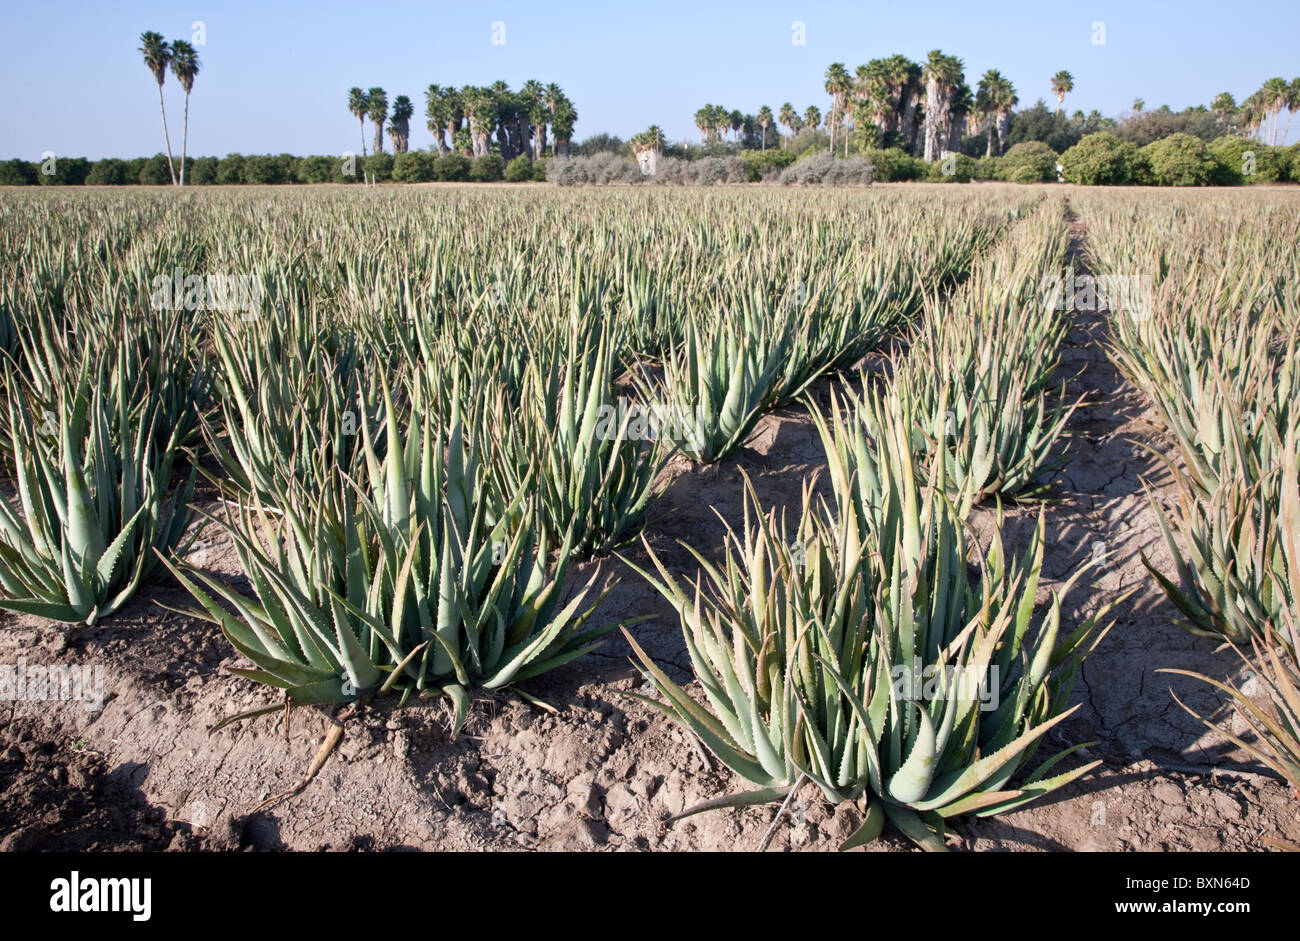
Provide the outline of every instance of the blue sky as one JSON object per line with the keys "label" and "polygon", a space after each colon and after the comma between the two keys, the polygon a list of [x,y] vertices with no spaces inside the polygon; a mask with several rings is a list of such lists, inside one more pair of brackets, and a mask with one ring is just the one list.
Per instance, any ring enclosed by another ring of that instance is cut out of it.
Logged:
{"label": "blue sky", "polygon": [[[709,101],[753,113],[763,104],[827,107],[822,75],[833,60],[855,67],[871,58],[900,52],[920,61],[934,47],[964,59],[968,81],[994,66],[1013,80],[1023,104],[1050,97],[1049,76],[1063,68],[1073,72],[1076,89],[1065,106],[1118,115],[1139,95],[1149,108],[1206,103],[1222,89],[1244,98],[1272,75],[1300,75],[1300,3],[1292,2],[996,2],[818,2],[814,0],[756,0],[744,3],[664,0],[389,4],[379,0],[269,3],[199,1],[187,2],[9,4],[0,40],[0,157],[38,158],[43,151],[92,157],[150,155],[162,147],[156,88],[137,51],[139,33],[148,29],[190,40],[196,20],[203,23],[202,66],[191,101],[189,154],[262,153],[335,153],[359,146],[359,128],[344,106],[349,86],[383,86],[391,99],[404,92],[416,105],[411,147],[428,147],[432,140],[423,120],[423,90],[430,84],[488,84],[499,78],[516,88],[529,78],[560,84],[579,109],[576,140],[601,130],[625,137],[657,122],[672,139],[695,139],[692,113]],[[170,74],[164,90],[175,149],[179,152],[182,93]],[[504,23],[504,44],[492,44],[495,22]],[[1105,44],[1094,43],[1095,22],[1104,23]],[[795,22],[804,24],[804,44],[793,43]],[[1288,139],[1300,139],[1300,120]]]}

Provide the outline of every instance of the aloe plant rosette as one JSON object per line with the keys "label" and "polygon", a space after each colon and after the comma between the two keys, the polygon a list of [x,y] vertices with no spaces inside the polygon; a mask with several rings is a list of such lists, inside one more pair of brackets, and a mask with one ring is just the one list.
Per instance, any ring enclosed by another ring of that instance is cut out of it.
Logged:
{"label": "aloe plant rosette", "polygon": [[300,488],[281,499],[282,516],[268,511],[256,497],[240,504],[237,515],[226,524],[257,597],[250,599],[191,566],[171,566],[204,609],[196,613],[220,625],[225,636],[255,667],[234,672],[285,691],[292,702],[323,704],[365,699],[391,691],[403,697],[449,697],[455,712],[453,734],[465,723],[472,688],[500,688],[554,668],[594,648],[611,627],[586,628],[595,605],[582,609],[591,581],[561,609],[559,601],[572,550],[567,540],[554,557],[524,490],[503,506],[482,487],[478,462],[464,440],[457,406],[445,433],[433,428],[430,416],[403,442],[392,397],[384,390],[387,450],[381,462],[366,430],[363,442],[366,470],[364,484],[345,480],[316,496]]}
{"label": "aloe plant rosette", "polygon": [[[1061,599],[1087,567],[1055,594],[1046,612],[1034,618],[1034,602],[1043,553],[1043,518],[1023,557],[1012,561],[997,537],[986,554],[969,542],[946,494],[939,461],[928,480],[917,480],[908,438],[915,419],[890,402],[856,403],[856,415],[817,416],[828,453],[837,511],[815,500],[808,486],[794,532],[762,509],[751,486],[742,532],[729,531],[725,561],[717,566],[697,552],[705,583],[684,589],[650,553],[659,575],[641,572],[677,609],[694,671],[710,707],[706,709],[675,683],[632,641],[633,649],[664,701],[645,699],[692,730],[729,768],[756,788],[707,802],[686,812],[782,800],[811,781],[830,802],[858,801],[865,820],[844,849],[877,838],[887,820],[924,849],[942,850],[946,819],[966,814],[986,816],[1016,808],[1087,773],[1097,762],[1048,774],[1080,746],[1066,748],[1012,782],[1029,764],[1044,735],[1075,710],[1066,708],[1077,667],[1100,639],[1099,612],[1062,637]],[[973,584],[966,572],[977,562],[982,576]]]}

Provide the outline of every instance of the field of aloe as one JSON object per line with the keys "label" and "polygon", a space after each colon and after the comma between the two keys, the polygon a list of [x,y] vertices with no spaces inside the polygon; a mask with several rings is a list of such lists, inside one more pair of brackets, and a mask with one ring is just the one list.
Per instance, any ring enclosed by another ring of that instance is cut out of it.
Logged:
{"label": "field of aloe", "polygon": [[1300,430],[1295,356],[1300,315],[1300,198],[1288,191],[1140,193],[993,185],[845,191],[472,189],[13,193],[0,200],[0,652],[0,848],[587,848],[1260,849],[1300,844]]}

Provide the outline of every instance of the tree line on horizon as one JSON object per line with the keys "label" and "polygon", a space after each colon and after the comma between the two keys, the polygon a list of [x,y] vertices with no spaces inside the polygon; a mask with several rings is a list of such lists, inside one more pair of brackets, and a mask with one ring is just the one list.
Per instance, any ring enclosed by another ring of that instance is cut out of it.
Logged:
{"label": "tree line on horizon", "polygon": [[[1016,87],[998,69],[988,69],[973,88],[967,83],[962,59],[932,49],[923,65],[900,54],[870,60],[851,73],[842,62],[831,63],[823,78],[830,105],[825,117],[815,104],[800,112],[788,101],[775,113],[765,104],[752,113],[706,103],[693,116],[700,135],[699,156],[732,149],[765,151],[771,146],[815,146],[845,155],[893,148],[931,163],[948,152],[999,157],[1017,142],[1041,141],[1060,154],[1089,134],[1105,129],[1140,146],[1182,132],[1209,142],[1222,135],[1239,136],[1275,146],[1286,140],[1294,114],[1300,107],[1300,79],[1270,78],[1240,103],[1226,90],[1209,104],[1174,112],[1166,106],[1149,111],[1143,98],[1134,98],[1131,113],[1118,119],[1077,111],[1065,118],[1064,98],[1075,89],[1072,73],[1062,69],[1049,78],[1056,105],[1054,114],[1042,100],[1022,110]],[[425,94],[425,116],[438,155],[457,154],[475,158],[497,153],[506,163],[523,154],[535,162],[549,154],[569,157],[578,111],[559,86],[530,80],[515,92],[502,80],[487,86],[429,86]],[[201,64],[192,44],[183,40],[166,41],[159,32],[141,33],[139,51],[157,86],[164,135],[167,175],[173,185],[185,185],[194,164],[187,157],[189,99]],[[348,89],[347,109],[360,123],[362,157],[367,156],[367,122],[373,125],[373,154],[383,154],[385,130],[396,154],[408,153],[414,105],[406,95],[397,95],[391,106],[383,87]],[[580,155],[626,148],[636,155],[648,149],[690,157],[698,155],[686,146],[669,145],[660,127],[654,125],[625,143],[613,135],[595,134],[576,147]],[[169,71],[185,91],[181,160],[173,155],[162,90]]]}
{"label": "tree line on horizon", "polygon": [[[1067,69],[1052,74],[1048,84],[1056,101],[1054,119],[1043,121],[1047,111],[1041,99],[1028,111],[1015,111],[1021,100],[1014,85],[999,69],[987,69],[973,89],[967,82],[962,59],[932,49],[923,65],[900,54],[869,60],[851,73],[842,62],[831,63],[823,78],[830,103],[823,125],[821,111],[812,105],[801,114],[787,101],[773,119],[772,109],[764,104],[752,115],[708,103],[694,113],[702,148],[726,143],[728,131],[741,149],[767,149],[767,129],[774,124],[788,131],[778,142],[783,146],[808,131],[825,130],[830,150],[848,156],[851,143],[859,151],[894,148],[931,162],[950,152],[975,155],[979,146],[987,157],[1002,155],[1014,143],[1040,139],[1061,153],[1085,134],[1132,124],[1132,137],[1141,145],[1174,133],[1189,133],[1207,140],[1226,133],[1252,137],[1275,146],[1286,139],[1294,113],[1300,109],[1300,79],[1271,78],[1239,105],[1229,91],[1216,96],[1208,109],[1201,105],[1176,114],[1166,106],[1144,115],[1144,100],[1134,99],[1132,115],[1122,121],[1102,116],[1097,110],[1064,117],[1065,96],[1074,91],[1074,77]],[[1022,116],[1020,134],[1015,133],[1016,115]],[[1279,119],[1283,110],[1289,112],[1284,126]],[[1200,115],[1210,118],[1193,127]],[[752,137],[751,128],[758,128],[760,137]]]}
{"label": "tree line on horizon", "polygon": [[[425,92],[427,126],[439,156],[456,152],[476,159],[492,152],[494,136],[496,151],[507,163],[522,154],[538,161],[546,154],[549,130],[554,154],[567,155],[578,111],[559,85],[529,80],[516,92],[500,79],[490,86],[442,86],[432,83]],[[374,125],[373,153],[383,153],[383,130],[386,119],[394,153],[406,153],[409,147],[409,122],[414,110],[406,95],[396,97],[391,115],[385,90],[376,86],[367,91],[354,86],[347,92],[347,110],[360,121],[363,158],[366,154],[365,133],[367,119]]]}

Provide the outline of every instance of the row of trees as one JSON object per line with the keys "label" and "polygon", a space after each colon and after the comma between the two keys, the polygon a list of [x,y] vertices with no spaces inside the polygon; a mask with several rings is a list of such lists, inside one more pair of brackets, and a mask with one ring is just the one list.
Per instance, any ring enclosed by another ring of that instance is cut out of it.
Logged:
{"label": "row of trees", "polygon": [[766,150],[770,140],[769,131],[773,131],[777,138],[781,137],[778,126],[786,128],[791,139],[806,129],[815,131],[822,123],[821,111],[814,104],[799,113],[790,102],[785,102],[775,115],[768,105],[761,106],[756,113],[747,113],[708,103],[695,112],[695,123],[700,133],[700,144],[705,147],[726,142],[728,132],[732,133],[732,141],[742,149]]}
{"label": "row of trees", "polygon": [[[1293,78],[1289,83],[1280,77],[1273,77],[1264,82],[1260,88],[1239,104],[1229,92],[1222,92],[1212,100],[1210,109],[1223,124],[1227,124],[1251,137],[1257,137],[1260,141],[1274,146],[1285,142],[1293,116],[1300,108],[1300,77]],[[1282,110],[1288,111],[1286,123],[1279,136],[1279,121]]]}
{"label": "row of trees", "polygon": [[[199,58],[193,45],[183,40],[174,40],[168,43],[159,32],[147,31],[140,36],[141,45],[138,50],[142,55],[144,63],[152,74],[157,84],[169,171],[173,185],[184,185],[188,130],[188,106],[194,81],[200,70]],[[172,154],[163,95],[163,87],[169,69],[180,84],[185,94],[181,168],[178,176]]]}
{"label": "row of trees", "polygon": [[412,103],[406,95],[399,95],[394,99],[391,115],[386,91],[381,87],[373,87],[366,91],[357,86],[348,90],[347,106],[350,113],[360,122],[362,155],[366,157],[365,134],[367,119],[373,124],[373,153],[378,154],[384,153],[383,136],[386,121],[393,146],[394,153],[403,153],[408,150],[409,138],[409,121],[413,113]]}
{"label": "row of trees", "polygon": [[[296,156],[291,154],[244,155],[236,153],[221,157],[187,157],[183,163],[187,185],[200,185],[357,183],[364,180],[408,182],[445,181],[449,182],[544,181],[546,160],[535,161],[523,154],[507,164],[497,152],[473,159],[457,152],[439,156],[431,152],[417,150],[395,154],[371,154],[363,158],[352,154]],[[92,161],[82,157],[59,157],[54,166],[15,159],[0,163],[0,186],[95,186],[168,185],[172,163],[163,152],[152,157],[128,159],[108,158]],[[178,175],[183,167],[178,157],[174,162]]]}
{"label": "row of trees", "polygon": [[[850,73],[843,63],[831,63],[825,74],[825,89],[832,99],[827,123],[833,150],[838,130],[847,156],[851,137],[857,139],[860,148],[897,147],[931,162],[947,151],[962,151],[963,138],[987,133],[986,155],[992,156],[1006,151],[1010,117],[1019,100],[1014,84],[996,68],[985,72],[974,90],[966,83],[963,60],[933,49],[923,66],[899,54],[871,60]],[[1052,76],[1051,86],[1058,99],[1058,112],[1063,109],[1065,95],[1074,89],[1072,74],[1063,70]]]}
{"label": "row of trees", "polygon": [[1061,69],[1049,79],[1057,104],[1053,115],[1040,100],[1030,114],[1020,113],[1018,122],[1012,119],[1019,101],[1015,86],[997,69],[986,70],[974,90],[967,84],[962,60],[933,49],[923,66],[901,55],[872,60],[850,73],[843,63],[833,63],[825,72],[825,89],[831,97],[831,109],[826,122],[833,150],[838,134],[846,157],[852,140],[860,150],[896,147],[932,162],[945,152],[979,153],[970,140],[986,132],[985,156],[1001,155],[1012,144],[1037,139],[1062,152],[1090,133],[1116,128],[1119,135],[1141,146],[1179,132],[1209,141],[1229,133],[1251,137],[1275,145],[1285,142],[1294,113],[1300,110],[1300,79],[1271,78],[1239,105],[1229,91],[1216,96],[1209,108],[1198,106],[1176,114],[1167,107],[1145,113],[1142,98],[1135,99],[1132,114],[1118,122],[1094,112],[1064,117],[1065,96],[1075,90],[1072,73]]}
{"label": "row of trees", "polygon": [[[516,93],[503,80],[486,87],[472,86],[456,87],[431,84],[425,92],[427,125],[439,155],[457,153],[478,158],[493,152],[493,136],[496,152],[507,162],[521,155],[539,159],[546,153],[549,128],[555,154],[567,155],[577,117],[577,110],[558,84],[543,85],[530,79]],[[397,96],[390,116],[386,91],[377,87],[365,91],[353,86],[347,96],[347,109],[361,123],[362,153],[365,157],[365,130],[367,119],[374,125],[373,152],[383,154],[383,128],[386,121],[395,154],[409,150],[409,122],[414,110],[406,95]]]}

